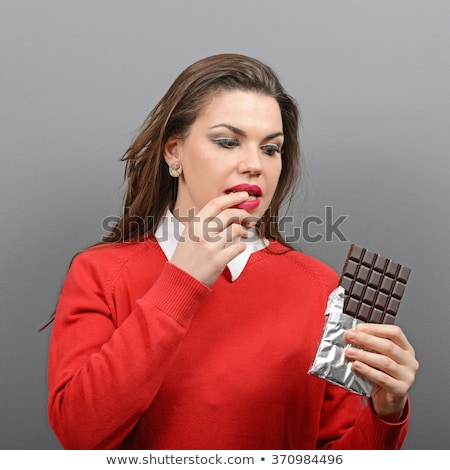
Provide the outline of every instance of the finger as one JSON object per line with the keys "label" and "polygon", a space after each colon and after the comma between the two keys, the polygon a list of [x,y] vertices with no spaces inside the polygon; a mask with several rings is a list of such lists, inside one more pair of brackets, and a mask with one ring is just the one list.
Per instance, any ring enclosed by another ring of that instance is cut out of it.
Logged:
{"label": "finger", "polygon": [[231,243],[224,248],[221,252],[220,255],[222,257],[222,261],[224,265],[228,264],[229,262],[241,253],[245,251],[246,247],[245,242],[239,241],[234,241],[236,242]]}
{"label": "finger", "polygon": [[368,334],[380,337],[389,339],[399,345],[403,349],[412,349],[412,347],[408,340],[406,336],[400,327],[396,325],[381,324],[375,323],[364,323],[357,326],[358,330]]}
{"label": "finger", "polygon": [[401,366],[388,358],[374,354],[371,360],[366,357],[362,360],[354,360],[352,366],[353,371],[358,375],[362,376],[372,383],[377,385],[396,396],[402,396],[406,395],[414,383],[415,375],[415,371],[405,366]]}
{"label": "finger", "polygon": [[352,345],[359,346],[361,350],[371,351],[381,355],[386,356],[400,363],[404,361],[407,354],[407,351],[402,348],[392,340],[385,337],[380,337],[357,330],[351,330],[346,333],[346,338]]}
{"label": "finger", "polygon": [[[218,216],[222,212],[246,200],[249,196],[246,191],[226,194],[213,199],[206,204],[196,215],[193,210],[189,210],[187,217],[181,217],[177,209],[174,209],[173,213],[176,218],[181,221],[184,225],[197,226],[200,221]],[[242,216],[245,214],[250,217],[249,213],[241,209],[234,209],[232,216]]]}
{"label": "finger", "polygon": [[204,217],[216,216],[224,210],[232,207],[241,203],[245,201],[249,198],[249,194],[245,191],[230,193],[222,195],[213,199],[206,204],[199,212],[199,217],[206,216]]}
{"label": "finger", "polygon": [[241,223],[237,222],[227,226],[223,233],[223,235],[227,243],[233,242],[240,238],[249,239],[250,233]]}
{"label": "finger", "polygon": [[397,363],[396,361],[386,356],[379,354],[354,348],[347,348],[346,353],[346,358],[352,362],[352,370],[358,375],[362,376],[374,384],[379,386],[393,394],[401,396],[407,393],[413,384],[415,377],[415,370],[407,363],[406,365]]}
{"label": "finger", "polygon": [[395,345],[404,351],[408,351],[414,354],[414,350],[401,329],[395,325],[390,325],[370,323],[364,323],[357,326],[355,330],[349,330],[345,335],[346,340],[350,343],[374,350],[379,351],[379,347],[385,344],[383,340],[387,340],[390,349]]}
{"label": "finger", "polygon": [[249,231],[240,223],[238,219],[235,219],[236,221],[225,227],[223,222],[217,217],[213,219],[215,220],[207,221],[203,224],[203,231],[202,238],[206,241],[212,243],[218,243],[220,248],[228,243],[236,239],[249,237]]}
{"label": "finger", "polygon": [[380,375],[375,371],[379,371],[403,383],[399,388],[410,387],[414,380],[419,364],[415,357],[414,351],[412,348],[405,350],[389,339],[365,334],[355,330],[354,335],[348,331],[351,343],[360,347],[356,348],[351,347],[346,348],[345,355],[348,360],[353,361],[355,370],[363,375],[370,380],[382,386],[387,378]]}
{"label": "finger", "polygon": [[217,253],[217,259],[220,263],[227,264],[246,249],[246,243],[241,239],[246,239],[249,235],[248,231],[241,225],[236,223],[227,227],[225,231],[220,234],[216,234],[215,237],[220,249]]}
{"label": "finger", "polygon": [[231,225],[240,225],[246,228],[250,228],[256,225],[257,219],[246,212],[246,211],[238,209],[227,209],[213,217],[208,217],[203,222],[203,229],[210,234],[225,232]]}
{"label": "finger", "polygon": [[384,371],[373,367],[361,361],[354,361],[352,365],[353,371],[358,375],[362,376],[373,384],[378,386],[395,396],[403,396],[407,394],[411,387],[413,381],[406,380],[395,375],[387,373]]}
{"label": "finger", "polygon": [[183,238],[192,241],[199,242],[203,241],[220,243],[222,247],[226,242],[238,237],[246,238],[248,234],[247,229],[256,224],[256,221],[244,211],[237,209],[229,209],[218,215],[213,217],[202,218],[198,215],[191,219],[186,225],[182,234]]}
{"label": "finger", "polygon": [[391,357],[365,350],[351,347],[346,349],[345,355],[348,360],[353,361],[356,366],[360,363],[382,372],[398,380],[406,379],[407,375],[404,366]]}

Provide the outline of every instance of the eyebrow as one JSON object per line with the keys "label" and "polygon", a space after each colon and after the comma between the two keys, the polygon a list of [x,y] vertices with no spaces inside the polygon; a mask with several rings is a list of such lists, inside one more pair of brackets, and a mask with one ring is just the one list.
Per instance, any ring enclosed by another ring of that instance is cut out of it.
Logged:
{"label": "eyebrow", "polygon": [[[224,127],[228,129],[232,132],[236,134],[244,137],[247,136],[246,132],[240,129],[230,125],[228,124],[223,123],[210,127],[210,129],[212,129],[220,127]],[[265,140],[268,140],[273,139],[280,136],[284,136],[285,135],[281,132],[276,132],[278,133],[271,134],[265,137]]]}

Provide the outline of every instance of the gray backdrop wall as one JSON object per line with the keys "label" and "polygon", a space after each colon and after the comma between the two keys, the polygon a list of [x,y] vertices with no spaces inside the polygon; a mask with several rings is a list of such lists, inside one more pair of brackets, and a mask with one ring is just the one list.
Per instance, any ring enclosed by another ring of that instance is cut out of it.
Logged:
{"label": "gray backdrop wall", "polygon": [[305,178],[294,205],[289,209],[299,226],[309,216],[325,217],[326,207],[332,207],[333,217],[348,216],[339,227],[346,241],[326,232],[325,226],[312,225],[310,235],[319,235],[320,241],[298,240],[297,246],[340,270],[350,242],[358,243],[412,267],[412,274],[398,319],[414,346],[422,366],[411,394],[413,410],[405,449],[449,449],[450,411],[449,345],[450,323],[449,242],[450,106],[450,2],[433,0],[323,1],[251,0],[206,1],[92,0],[62,1],[0,0],[0,125],[1,141],[0,360],[0,449],[60,449],[46,421],[46,357],[50,330],[35,332],[54,308],[69,261],[75,252],[97,241],[103,233],[101,219],[119,213],[123,190],[120,158],[139,125],[179,72],[193,61],[218,52],[239,52],[260,58],[277,70],[286,88],[297,99],[303,114],[302,138],[305,157]]}

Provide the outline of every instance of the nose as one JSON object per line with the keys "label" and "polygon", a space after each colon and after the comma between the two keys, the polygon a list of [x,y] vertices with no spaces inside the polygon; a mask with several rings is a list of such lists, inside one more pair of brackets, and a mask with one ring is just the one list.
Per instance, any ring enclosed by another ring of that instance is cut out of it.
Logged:
{"label": "nose", "polygon": [[260,149],[252,150],[248,149],[243,156],[239,163],[238,168],[238,172],[245,174],[249,174],[253,176],[259,176],[262,172],[262,168],[261,161],[259,153]]}

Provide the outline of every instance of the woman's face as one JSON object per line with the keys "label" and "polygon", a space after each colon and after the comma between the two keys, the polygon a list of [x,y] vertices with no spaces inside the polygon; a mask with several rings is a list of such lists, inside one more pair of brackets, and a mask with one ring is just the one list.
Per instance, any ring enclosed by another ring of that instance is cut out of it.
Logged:
{"label": "woman's face", "polygon": [[226,91],[215,95],[193,124],[184,139],[169,139],[165,147],[165,157],[168,164],[178,161],[182,164],[183,170],[178,182],[178,193],[175,205],[178,215],[184,217],[195,214],[209,201],[227,192],[241,190],[249,192],[251,197],[238,207],[247,210],[252,217],[260,218],[269,206],[275,191],[282,168],[281,151],[284,139],[281,113],[277,101],[269,96],[251,92],[235,91],[230,92]]}

